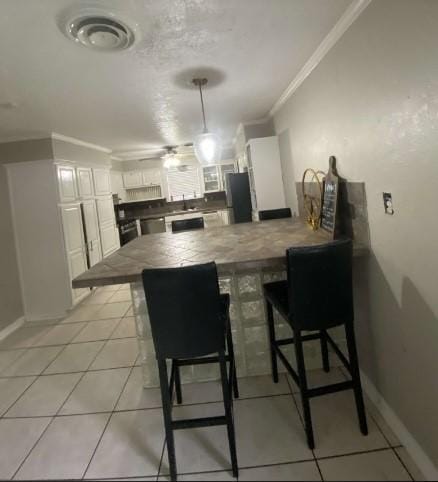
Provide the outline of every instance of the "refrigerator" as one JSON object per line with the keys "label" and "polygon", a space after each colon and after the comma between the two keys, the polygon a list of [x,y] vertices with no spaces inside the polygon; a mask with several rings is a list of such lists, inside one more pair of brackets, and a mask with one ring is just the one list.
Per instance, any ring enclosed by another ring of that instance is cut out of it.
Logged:
{"label": "refrigerator", "polygon": [[230,222],[232,224],[239,223],[252,222],[252,209],[250,185],[248,173],[229,173],[226,177],[226,190],[227,204]]}

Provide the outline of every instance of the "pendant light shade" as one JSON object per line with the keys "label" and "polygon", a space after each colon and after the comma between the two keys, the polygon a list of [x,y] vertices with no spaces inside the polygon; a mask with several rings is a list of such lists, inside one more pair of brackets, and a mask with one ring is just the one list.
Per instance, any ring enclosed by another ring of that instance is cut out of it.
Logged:
{"label": "pendant light shade", "polygon": [[221,159],[222,149],[221,139],[216,134],[209,132],[206,123],[204,102],[203,98],[202,87],[206,85],[208,81],[207,79],[193,79],[193,84],[199,88],[201,103],[204,127],[203,133],[196,136],[194,143],[194,148],[195,154],[201,165],[209,165],[218,163]]}
{"label": "pendant light shade", "polygon": [[195,154],[199,162],[204,165],[209,165],[218,163],[221,159],[221,155],[222,151],[221,142],[219,136],[213,133],[206,132],[197,136],[195,139],[194,146]]}

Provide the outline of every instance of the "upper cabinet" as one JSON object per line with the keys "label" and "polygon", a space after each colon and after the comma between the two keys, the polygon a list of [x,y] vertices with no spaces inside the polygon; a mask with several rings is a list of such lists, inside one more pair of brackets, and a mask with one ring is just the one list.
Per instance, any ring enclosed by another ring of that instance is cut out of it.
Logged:
{"label": "upper cabinet", "polygon": [[92,168],[77,168],[77,176],[78,188],[79,196],[84,199],[88,199],[94,197],[94,190]]}
{"label": "upper cabinet", "polygon": [[142,186],[143,184],[143,179],[142,172],[140,171],[128,171],[123,173],[123,179],[124,187],[127,189],[137,188]]}
{"label": "upper cabinet", "polygon": [[69,166],[57,165],[56,168],[58,181],[60,201],[68,203],[69,202],[74,202],[77,198],[76,180],[76,176],[75,167]]}
{"label": "upper cabinet", "polygon": [[154,186],[162,186],[161,173],[160,169],[156,168],[157,169],[152,168],[152,169],[129,171],[123,173],[123,181],[125,189],[134,189],[143,187]]}
{"label": "upper cabinet", "polygon": [[203,167],[204,191],[206,193],[215,191],[226,190],[226,174],[235,172],[235,168],[234,163],[229,162],[224,164],[208,166]]}
{"label": "upper cabinet", "polygon": [[110,170],[108,169],[102,169],[93,169],[94,181],[95,193],[97,196],[104,195],[108,195],[112,193],[111,187],[111,183]]}

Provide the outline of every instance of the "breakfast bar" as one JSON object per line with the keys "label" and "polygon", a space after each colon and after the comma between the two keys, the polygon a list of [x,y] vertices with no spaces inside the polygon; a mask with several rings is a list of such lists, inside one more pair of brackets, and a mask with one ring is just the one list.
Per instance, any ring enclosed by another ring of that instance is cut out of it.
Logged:
{"label": "breakfast bar", "polygon": [[[145,387],[159,386],[154,349],[141,277],[142,271],[147,268],[171,268],[215,261],[218,269],[220,288],[223,293],[229,293],[231,297],[230,313],[236,356],[238,377],[266,374],[270,372],[270,358],[262,288],[263,283],[285,278],[285,252],[287,248],[324,244],[330,239],[324,231],[314,231],[298,218],[231,225],[196,231],[153,234],[136,239],[96,265],[73,281],[73,288],[96,287],[115,284],[130,284],[143,370]],[[209,365],[200,365],[192,367],[183,367],[181,374],[183,383],[214,380],[219,378],[218,367]],[[354,257],[364,257],[369,250],[366,246],[354,245]],[[278,333],[288,336],[288,328],[281,319],[276,319]]]}

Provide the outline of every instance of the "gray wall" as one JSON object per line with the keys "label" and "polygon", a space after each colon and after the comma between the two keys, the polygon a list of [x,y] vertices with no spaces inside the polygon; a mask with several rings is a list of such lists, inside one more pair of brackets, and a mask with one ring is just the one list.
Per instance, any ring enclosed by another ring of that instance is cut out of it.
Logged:
{"label": "gray wall", "polygon": [[52,140],[54,159],[59,160],[75,161],[86,164],[93,164],[105,166],[111,166],[111,158],[110,154],[85,146],[80,145],[57,139]]}
{"label": "gray wall", "polygon": [[[434,0],[374,0],[275,117],[276,132],[280,135],[286,190],[293,189],[294,181],[299,181],[305,168],[312,167],[327,170],[329,155],[337,156],[340,173],[349,180],[366,182],[372,251],[363,279],[369,276],[370,304],[370,320],[368,326],[359,326],[359,341],[363,368],[387,401],[438,467],[438,386],[437,377],[438,355],[438,298],[437,294],[438,260],[437,190],[438,170],[438,2]],[[392,192],[395,206],[395,216],[384,215],[382,191]],[[289,196],[288,201],[295,208],[295,200]]]}
{"label": "gray wall", "polygon": [[0,259],[0,331],[23,315],[23,308],[15,244],[12,221],[6,170],[3,164],[5,163],[27,161],[34,158],[41,159],[48,159],[52,157],[52,150],[51,139],[44,139],[19,142],[15,142],[0,144]]}

